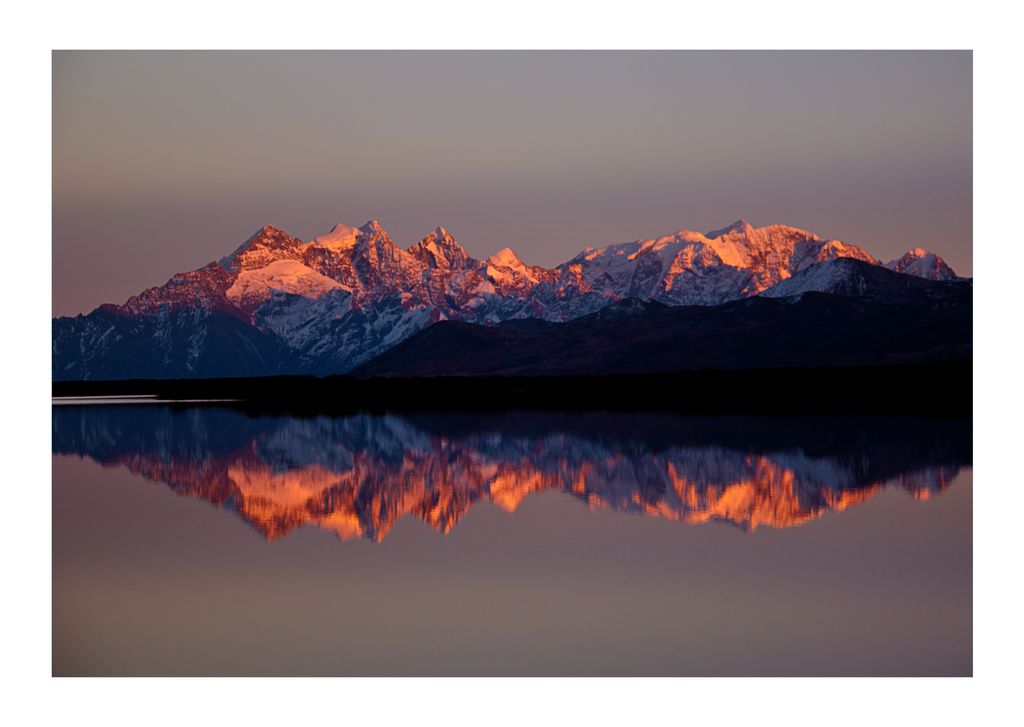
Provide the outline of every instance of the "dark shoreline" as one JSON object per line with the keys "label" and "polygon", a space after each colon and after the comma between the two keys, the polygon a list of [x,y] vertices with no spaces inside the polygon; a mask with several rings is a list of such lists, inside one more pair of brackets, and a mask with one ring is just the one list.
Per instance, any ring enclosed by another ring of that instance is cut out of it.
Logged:
{"label": "dark shoreline", "polygon": [[698,370],[664,374],[552,377],[444,377],[398,378],[311,377],[293,376],[246,378],[105,381],[57,381],[52,383],[52,396],[82,396],[153,395],[165,401],[235,399],[231,406],[255,413],[329,414],[360,411],[371,412],[549,410],[668,412],[694,414],[863,414],[881,415],[970,416],[972,409],[972,361],[960,360],[921,364],[816,368]]}

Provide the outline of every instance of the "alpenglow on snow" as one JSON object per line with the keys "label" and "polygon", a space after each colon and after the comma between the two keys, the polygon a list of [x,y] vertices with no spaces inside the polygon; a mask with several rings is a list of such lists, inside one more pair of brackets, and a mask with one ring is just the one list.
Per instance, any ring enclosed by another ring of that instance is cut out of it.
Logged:
{"label": "alpenglow on snow", "polygon": [[[741,220],[725,228],[705,233],[683,230],[656,238],[587,249],[553,269],[527,264],[509,247],[481,261],[470,256],[442,226],[408,248],[397,247],[380,223],[373,220],[358,228],[337,224],[329,233],[305,242],[269,225],[260,229],[232,253],[197,270],[174,275],[166,284],[140,292],[121,305],[104,304],[87,315],[53,319],[52,370],[54,380],[244,376],[292,373],[323,375],[348,372],[438,320],[457,320],[489,325],[512,319],[534,318],[560,323],[590,314],[613,302],[629,298],[675,305],[715,305],[760,294],[817,264],[847,257],[877,266],[884,265],[860,247],[780,224],[757,228]],[[884,266],[895,271],[941,281],[956,276],[939,256],[916,249]]]}

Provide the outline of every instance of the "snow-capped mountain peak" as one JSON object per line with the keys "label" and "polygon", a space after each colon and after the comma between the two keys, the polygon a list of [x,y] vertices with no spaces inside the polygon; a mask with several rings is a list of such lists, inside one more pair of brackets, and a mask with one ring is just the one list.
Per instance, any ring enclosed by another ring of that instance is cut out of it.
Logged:
{"label": "snow-capped mountain peak", "polygon": [[353,246],[356,240],[361,233],[360,229],[341,223],[334,226],[328,234],[316,237],[310,243],[327,248],[341,249]]}
{"label": "snow-capped mountain peak", "polygon": [[383,225],[376,219],[367,221],[367,222],[359,228],[360,232],[370,235],[375,234],[386,234]]}
{"label": "snow-capped mountain peak", "polygon": [[951,280],[958,278],[956,274],[941,257],[922,248],[918,247],[910,250],[902,256],[885,264],[885,267],[896,272],[907,274],[934,280]]}
{"label": "snow-capped mountain peak", "polygon": [[510,247],[505,247],[488,257],[486,261],[486,273],[492,281],[503,286],[518,287],[536,285],[539,281],[536,270],[526,265]]}
{"label": "snow-capped mountain peak", "polygon": [[232,253],[218,262],[226,268],[233,271],[245,268],[258,268],[280,259],[287,258],[298,259],[301,255],[302,241],[271,225],[265,225],[247,239]]}
{"label": "snow-capped mountain peak", "polygon": [[450,268],[461,269],[466,267],[472,259],[469,255],[444,227],[437,227],[429,234],[407,250],[416,258],[432,268]]}
{"label": "snow-capped mountain peak", "polygon": [[512,267],[514,268],[526,266],[512,248],[505,247],[488,257],[487,260],[492,265],[500,267]]}
{"label": "snow-capped mountain peak", "polygon": [[710,231],[705,233],[705,237],[712,239],[731,234],[748,234],[755,229],[749,222],[744,219],[739,219],[725,228]]}

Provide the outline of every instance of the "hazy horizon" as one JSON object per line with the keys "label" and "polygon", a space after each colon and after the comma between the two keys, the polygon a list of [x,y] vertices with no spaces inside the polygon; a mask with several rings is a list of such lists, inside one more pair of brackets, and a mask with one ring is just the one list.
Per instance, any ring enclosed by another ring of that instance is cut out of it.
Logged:
{"label": "hazy horizon", "polygon": [[225,256],[258,228],[269,223],[307,241],[338,223],[356,226],[377,218],[403,248],[443,225],[476,258],[510,245],[527,263],[554,266],[588,247],[652,237],[684,228],[708,232],[743,217],[756,226],[783,223],[858,245],[884,261],[921,246],[940,254],[960,275],[971,275],[972,222],[971,53],[966,51],[762,52],[721,51],[553,52],[330,51],[326,52],[64,51],[53,54],[53,315],[82,314]]}

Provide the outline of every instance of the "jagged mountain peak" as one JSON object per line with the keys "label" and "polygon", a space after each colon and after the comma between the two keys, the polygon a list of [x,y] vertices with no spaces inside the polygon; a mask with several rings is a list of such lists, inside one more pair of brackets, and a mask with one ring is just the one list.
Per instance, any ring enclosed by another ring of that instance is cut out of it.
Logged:
{"label": "jagged mountain peak", "polygon": [[473,260],[464,248],[456,242],[452,235],[443,227],[439,226],[413,246],[408,249],[409,253],[432,268],[463,268]]}
{"label": "jagged mountain peak", "polygon": [[[499,286],[518,287],[524,285],[530,287],[538,284],[545,273],[539,268],[525,264],[512,248],[505,247],[488,257],[486,261],[486,273],[493,282]],[[537,316],[535,312],[530,315]]]}
{"label": "jagged mountain peak", "polygon": [[343,223],[338,223],[333,226],[329,233],[314,238],[311,242],[312,245],[330,249],[340,250],[354,245],[361,232],[359,228],[353,227]]}
{"label": "jagged mountain peak", "polygon": [[438,226],[424,237],[416,244],[422,244],[432,242],[438,244],[457,245],[454,238],[444,226]]}
{"label": "jagged mountain peak", "polygon": [[360,231],[358,227],[354,227],[343,223],[336,223],[331,229],[329,235],[333,237],[349,237],[358,235]]}
{"label": "jagged mountain peak", "polygon": [[240,251],[253,246],[281,241],[291,241],[295,239],[283,230],[272,225],[267,224],[258,229],[243,242],[236,251]]}
{"label": "jagged mountain peak", "polygon": [[264,238],[273,237],[283,235],[288,235],[284,231],[274,225],[266,224],[260,228],[246,240],[249,242]]}
{"label": "jagged mountain peak", "polygon": [[951,267],[938,255],[922,248],[918,247],[909,250],[902,256],[885,264],[885,267],[896,272],[909,274],[932,280],[953,280],[958,277]]}
{"label": "jagged mountain peak", "polygon": [[708,239],[713,239],[731,234],[747,234],[755,229],[747,220],[741,218],[724,228],[710,231],[704,234]]}
{"label": "jagged mountain peak", "polygon": [[771,224],[758,227],[741,218],[727,227],[705,233],[705,237],[712,241],[733,238],[739,238],[751,244],[761,244],[786,240],[823,241],[821,237],[805,229],[785,224]]}
{"label": "jagged mountain peak", "polygon": [[379,263],[381,258],[393,259],[400,256],[405,252],[396,247],[389,234],[380,222],[376,220],[371,220],[359,228],[360,233],[356,240],[353,252],[356,256],[368,259],[372,259]]}
{"label": "jagged mountain peak", "polygon": [[486,258],[490,264],[501,267],[516,267],[524,265],[521,259],[515,251],[510,247],[505,247]]}
{"label": "jagged mountain peak", "polygon": [[360,232],[367,234],[387,234],[385,229],[379,221],[375,219],[371,219],[359,228]]}
{"label": "jagged mountain peak", "polygon": [[230,270],[237,270],[242,267],[256,267],[286,257],[295,257],[299,255],[297,251],[303,244],[301,240],[272,225],[264,225],[246,240],[229,255],[219,261],[222,266]]}

